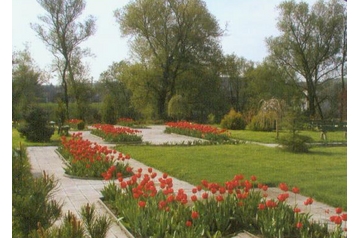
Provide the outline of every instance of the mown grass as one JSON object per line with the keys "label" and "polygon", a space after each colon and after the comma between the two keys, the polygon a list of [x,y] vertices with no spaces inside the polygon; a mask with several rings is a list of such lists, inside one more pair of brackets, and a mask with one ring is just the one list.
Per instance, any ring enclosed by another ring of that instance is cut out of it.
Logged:
{"label": "mown grass", "polygon": [[[251,141],[266,143],[277,143],[276,135],[276,131],[268,132],[259,131],[241,130],[229,130],[230,136],[231,138],[240,140]],[[339,142],[347,142],[347,139],[343,131],[328,132],[326,133],[327,139],[326,141],[322,140],[321,137],[321,132],[317,131],[311,131],[305,130],[307,131],[300,131],[299,134],[302,135],[311,137],[314,143],[318,143]],[[280,136],[290,133],[287,131],[281,131],[280,130],[279,135]]]}
{"label": "mown grass", "polygon": [[199,184],[203,178],[213,182],[224,182],[232,179],[235,174],[243,174],[247,179],[252,175],[256,175],[259,182],[265,183],[272,186],[276,186],[281,182],[285,182],[290,186],[297,186],[301,189],[301,194],[312,197],[316,200],[336,207],[340,206],[347,209],[347,147],[320,147],[312,148],[310,153],[306,154],[295,154],[283,151],[277,148],[271,148],[263,146],[250,144],[241,144],[239,145],[201,146],[138,146],[122,145],[117,147],[117,150],[131,155],[131,157],[147,165],[157,169],[179,179],[183,180],[195,185]]}
{"label": "mown grass", "polygon": [[55,131],[50,140],[50,142],[43,143],[37,142],[30,142],[26,140],[26,138],[20,136],[20,134],[16,128],[12,128],[12,146],[15,147],[19,147],[20,143],[25,146],[58,146],[60,143],[60,138],[61,136]]}

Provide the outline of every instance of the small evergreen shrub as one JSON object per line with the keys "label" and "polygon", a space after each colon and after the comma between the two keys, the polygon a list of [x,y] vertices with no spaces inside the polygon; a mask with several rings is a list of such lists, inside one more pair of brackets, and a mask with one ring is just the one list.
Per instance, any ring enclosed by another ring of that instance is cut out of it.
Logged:
{"label": "small evergreen shrub", "polygon": [[305,153],[309,152],[309,145],[308,143],[312,142],[312,138],[308,136],[299,135],[295,133],[294,134],[284,135],[280,137],[279,142],[283,149],[290,152],[299,153]]}
{"label": "small evergreen shrub", "polygon": [[244,130],[246,126],[245,120],[240,112],[236,112],[234,109],[231,109],[229,113],[225,115],[223,119],[221,121],[220,125],[223,129],[240,130]]}
{"label": "small evergreen shrub", "polygon": [[12,218],[13,225],[12,226],[12,231],[13,237],[28,237],[29,234],[37,229],[39,222],[44,228],[48,228],[53,225],[56,220],[60,217],[62,205],[53,199],[53,193],[57,187],[57,182],[53,176],[49,176],[44,171],[43,176],[36,178],[32,176],[30,164],[26,152],[26,148],[20,145],[20,148],[12,150]]}
{"label": "small evergreen shrub", "polygon": [[50,141],[51,136],[54,134],[55,129],[48,124],[48,116],[47,112],[40,108],[34,108],[28,112],[25,116],[25,125],[21,126],[18,130],[21,136],[25,136],[28,141],[37,142],[46,142]]}
{"label": "small evergreen shrub", "polygon": [[84,121],[80,121],[77,125],[77,129],[80,130],[84,130],[85,128],[85,122]]}

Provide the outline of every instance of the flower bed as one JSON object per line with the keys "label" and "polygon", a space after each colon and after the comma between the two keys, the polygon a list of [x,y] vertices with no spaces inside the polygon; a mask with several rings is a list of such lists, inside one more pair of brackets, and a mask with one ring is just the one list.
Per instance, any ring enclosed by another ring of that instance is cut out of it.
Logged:
{"label": "flower bed", "polygon": [[[113,181],[102,190],[103,200],[114,212],[125,227],[136,237],[219,237],[230,236],[245,230],[265,238],[276,237],[345,237],[347,214],[338,209],[337,215],[330,218],[337,225],[333,231],[328,229],[328,225],[312,221],[308,212],[302,212],[297,206],[291,207],[285,202],[289,195],[287,185],[283,183],[279,186],[283,192],[275,199],[267,199],[267,185],[258,184],[254,175],[248,180],[241,175],[237,175],[231,180],[223,184],[213,183],[203,180],[201,185],[194,187],[190,194],[181,189],[174,191],[172,178],[165,174],[157,179],[157,175],[150,167],[147,172],[139,168],[129,179],[124,179],[120,174],[117,178],[119,183]],[[309,198],[304,203],[308,207],[313,203],[313,199]],[[291,189],[295,194],[299,193],[299,189],[295,187]]]}
{"label": "flower bed", "polygon": [[106,124],[94,124],[93,127],[94,129],[90,132],[93,134],[102,137],[105,141],[110,142],[118,143],[129,142],[136,142],[134,143],[142,142],[142,137],[137,134],[142,132],[141,131],[129,128],[130,127],[115,127],[114,125]]}
{"label": "flower bed", "polygon": [[133,126],[135,123],[135,121],[131,118],[118,118],[117,123],[119,125],[129,127]]}
{"label": "flower bed", "polygon": [[66,161],[65,173],[71,176],[93,178],[103,178],[105,174],[105,179],[115,178],[117,173],[121,173],[124,176],[130,176],[131,172],[129,169],[128,163],[125,163],[126,160],[130,159],[130,155],[125,155],[109,148],[105,146],[101,146],[88,140],[83,140],[82,133],[73,133],[71,138],[61,137],[61,144],[58,149],[59,153],[63,156]]}
{"label": "flower bed", "polygon": [[83,130],[84,128],[84,121],[80,119],[70,119],[65,122],[70,126],[71,129],[78,130]]}
{"label": "flower bed", "polygon": [[204,139],[212,141],[217,141],[221,142],[230,140],[229,139],[229,137],[227,133],[227,130],[221,129],[207,125],[193,123],[185,121],[180,121],[182,122],[170,122],[166,123],[167,128],[166,126],[165,132],[168,133],[173,133],[185,135]]}

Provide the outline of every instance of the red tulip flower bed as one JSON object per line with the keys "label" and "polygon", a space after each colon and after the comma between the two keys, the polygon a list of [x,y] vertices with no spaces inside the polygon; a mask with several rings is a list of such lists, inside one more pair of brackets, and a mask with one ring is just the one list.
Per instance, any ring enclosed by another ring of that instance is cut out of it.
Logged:
{"label": "red tulip flower bed", "polygon": [[135,121],[131,118],[120,118],[117,120],[117,124],[122,125],[120,126],[125,126],[130,127],[134,125]]}
{"label": "red tulip flower bed", "polygon": [[93,134],[102,137],[105,141],[110,142],[118,143],[127,142],[142,142],[142,137],[137,134],[142,132],[139,130],[132,129],[128,127],[114,126],[115,125],[105,124],[95,124],[93,125],[94,129],[90,132]]}
{"label": "red tulip flower bed", "polygon": [[211,141],[217,141],[221,142],[229,140],[228,133],[227,135],[227,130],[221,129],[208,125],[193,123],[185,121],[181,121],[179,122],[170,122],[166,123],[167,128],[166,126],[165,132],[168,133],[173,133],[185,135],[204,139]]}
{"label": "red tulip flower bed", "polygon": [[[203,180],[201,184],[188,191],[181,189],[174,191],[173,186],[173,180],[166,174],[160,177],[149,167],[147,172],[139,169],[129,178],[124,178],[119,174],[117,183],[114,181],[108,184],[102,191],[105,203],[111,207],[118,218],[132,234],[135,237],[185,237],[189,238],[204,237],[230,237],[245,230],[265,238],[284,237],[344,237],[346,226],[347,214],[339,210],[336,216],[332,216],[331,220],[334,220],[335,226],[334,230],[329,230],[328,225],[312,221],[309,212],[303,212],[297,206],[293,207],[285,203],[289,195],[287,185],[283,183],[279,186],[283,192],[275,199],[267,199],[267,186],[256,183],[256,177],[252,176],[249,180],[240,175],[236,175],[233,179],[223,184],[213,183]],[[304,204],[308,211],[314,200],[310,198]],[[295,187],[291,189],[294,194],[299,193],[299,188]]]}
{"label": "red tulip flower bed", "polygon": [[[81,133],[74,133],[71,138],[61,137],[61,146],[59,146],[58,150],[67,162],[67,166],[65,169],[66,174],[79,177],[102,178],[103,176],[103,172],[107,172],[106,179],[115,178],[119,172],[124,176],[128,176],[132,174],[128,168],[128,163],[124,163],[131,157],[128,155],[124,155],[105,146],[101,146],[88,140],[83,140]],[[111,177],[108,173],[108,169],[111,173]]]}

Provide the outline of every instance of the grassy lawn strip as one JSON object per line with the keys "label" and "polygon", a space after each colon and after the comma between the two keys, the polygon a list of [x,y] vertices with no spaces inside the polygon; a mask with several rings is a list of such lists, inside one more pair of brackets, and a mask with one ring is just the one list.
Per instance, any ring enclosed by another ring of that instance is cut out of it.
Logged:
{"label": "grassy lawn strip", "polygon": [[[253,131],[247,130],[229,130],[230,134],[230,138],[236,139],[240,140],[251,141],[266,143],[277,143],[276,137],[276,133],[275,131],[271,132]],[[321,133],[317,131],[300,131],[299,133],[300,135],[309,136],[314,140],[312,141],[316,143],[331,142],[347,142],[347,140],[344,135],[344,132],[340,131],[332,132],[327,132],[327,141],[323,141],[320,137]],[[288,133],[288,131],[280,131],[279,136],[284,135]]]}
{"label": "grassy lawn strip", "polygon": [[258,145],[242,144],[240,145],[200,146],[187,147],[173,146],[140,146],[122,145],[115,148],[119,151],[130,154],[132,158],[157,169],[179,179],[186,181],[194,185],[199,185],[202,179],[206,179],[209,181],[222,183],[233,178],[235,174],[243,174],[248,180],[251,175],[256,175],[259,182],[267,184],[271,186],[276,186],[281,182],[286,182],[290,187],[295,186],[299,187],[303,195],[310,196],[319,201],[335,207],[340,206],[347,209],[347,147],[322,147],[312,148],[310,154],[294,154],[282,151],[276,148],[270,148]]}
{"label": "grassy lawn strip", "polygon": [[15,147],[19,147],[20,143],[25,146],[57,146],[60,144],[60,140],[61,136],[57,133],[57,129],[54,133],[51,138],[51,141],[47,143],[34,142],[30,142],[25,139],[20,137],[20,134],[17,129],[13,128],[12,129],[12,146]]}

